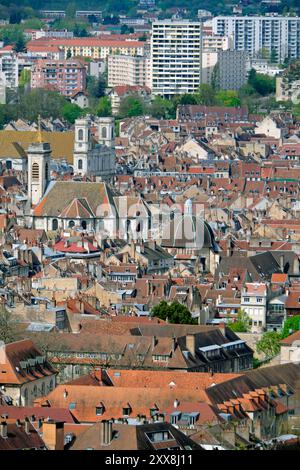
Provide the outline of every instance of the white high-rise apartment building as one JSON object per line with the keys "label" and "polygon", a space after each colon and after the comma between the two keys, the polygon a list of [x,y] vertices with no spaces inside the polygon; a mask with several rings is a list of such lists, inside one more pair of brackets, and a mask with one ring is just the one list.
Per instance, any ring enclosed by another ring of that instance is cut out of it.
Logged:
{"label": "white high-rise apartment building", "polygon": [[152,23],[151,52],[151,71],[152,93],[155,95],[162,95],[166,97],[178,94],[193,93],[197,91],[201,82],[201,61],[202,57],[201,22],[191,22],[187,20],[163,20]]}
{"label": "white high-rise apartment building", "polygon": [[266,54],[276,56],[277,62],[282,62],[287,58],[300,58],[300,17],[289,17],[274,15],[256,16],[218,16],[212,19],[213,34],[228,36],[233,38],[233,48],[240,51],[247,51],[251,57],[256,57]]}
{"label": "white high-rise apartment building", "polygon": [[123,85],[138,86],[150,86],[150,58],[146,56],[140,56],[110,55],[107,62],[108,80],[108,86],[111,87]]}
{"label": "white high-rise apartment building", "polygon": [[18,68],[18,64],[19,62],[17,54],[9,51],[0,51],[0,73],[5,76],[6,84],[7,88],[17,88],[19,83]]}

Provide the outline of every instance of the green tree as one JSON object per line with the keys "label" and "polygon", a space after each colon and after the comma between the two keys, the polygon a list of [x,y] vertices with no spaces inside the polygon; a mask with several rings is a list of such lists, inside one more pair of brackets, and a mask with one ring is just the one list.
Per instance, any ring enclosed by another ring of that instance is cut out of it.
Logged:
{"label": "green tree", "polygon": [[267,359],[276,356],[280,351],[280,344],[281,336],[278,332],[274,331],[271,331],[264,333],[261,338],[256,344],[256,349],[258,353],[263,353]]}
{"label": "green tree", "polygon": [[31,75],[31,70],[26,68],[24,68],[21,73],[19,79],[19,86],[24,86],[30,83]]}
{"label": "green tree", "polygon": [[187,93],[180,96],[179,104],[180,103],[182,105],[190,105],[197,104],[197,100],[195,96],[193,94],[189,94]]}
{"label": "green tree", "polygon": [[13,48],[14,51],[17,52],[17,53],[26,51],[26,44],[25,37],[22,35],[20,35],[17,40]]}
{"label": "green tree", "polygon": [[65,103],[66,103],[66,99],[57,92],[37,88],[28,93],[23,93],[25,94],[19,96],[19,102],[17,106],[15,106],[17,115],[21,116],[25,119],[32,121],[37,120],[39,113],[42,118],[54,118],[62,117],[62,109]]}
{"label": "green tree", "polygon": [[147,111],[152,116],[157,119],[169,119],[172,113],[173,107],[171,101],[170,101],[159,96],[155,96],[155,97],[152,102]]}
{"label": "green tree", "polygon": [[170,323],[183,324],[197,324],[196,320],[192,318],[191,314],[188,308],[176,301],[175,301],[170,304],[163,300],[151,310],[151,316],[159,318],[166,321],[167,319]]}
{"label": "green tree", "polygon": [[300,330],[300,315],[295,315],[295,316],[287,318],[284,324],[282,332],[282,339],[286,338],[288,336],[292,333],[296,331]]}
{"label": "green tree", "polygon": [[270,77],[267,75],[258,73],[253,69],[249,72],[248,83],[248,84],[252,86],[255,91],[262,96],[265,96],[275,92],[276,86],[276,81],[274,77]]}
{"label": "green tree", "polygon": [[139,116],[144,114],[144,110],[145,108],[144,104],[142,100],[139,96],[132,95],[125,98],[121,100],[119,110],[119,116],[122,118]]}
{"label": "green tree", "polygon": [[111,116],[112,113],[111,102],[110,98],[106,96],[99,98],[98,104],[96,108],[96,112],[97,116],[102,117]]}
{"label": "green tree", "polygon": [[247,313],[243,310],[240,309],[237,314],[237,317],[235,322],[229,322],[227,325],[232,331],[237,332],[245,332],[249,331],[251,322],[250,318]]}
{"label": "green tree", "polygon": [[13,317],[11,313],[2,305],[0,308],[0,341],[4,342],[6,344],[15,341],[17,336],[16,329],[13,322]]}
{"label": "green tree", "polygon": [[199,88],[199,92],[195,95],[197,100],[197,103],[200,104],[209,106],[213,106],[215,103],[215,91],[210,84],[202,84]]}
{"label": "green tree", "polygon": [[87,80],[87,91],[90,97],[95,98],[99,98],[105,95],[106,82],[106,78],[105,75],[101,75],[98,79],[96,77],[88,75]]}
{"label": "green tree", "polygon": [[237,91],[233,90],[221,90],[216,93],[216,101],[218,105],[223,106],[235,107],[240,106],[241,102],[239,97]]}
{"label": "green tree", "polygon": [[73,124],[77,118],[79,118],[83,113],[81,108],[77,105],[73,103],[68,102],[64,104],[64,106],[62,108],[62,117],[70,123]]}

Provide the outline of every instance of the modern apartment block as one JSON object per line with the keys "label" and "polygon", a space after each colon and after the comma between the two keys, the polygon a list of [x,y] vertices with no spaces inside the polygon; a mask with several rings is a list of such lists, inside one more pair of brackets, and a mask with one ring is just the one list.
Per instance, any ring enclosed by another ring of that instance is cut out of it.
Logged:
{"label": "modern apartment block", "polygon": [[18,75],[19,77],[18,68],[19,60],[17,54],[10,51],[0,51],[0,72],[3,77],[5,77],[6,87],[11,88],[17,88],[19,81]]}
{"label": "modern apartment block", "polygon": [[218,61],[218,55],[219,51],[229,50],[232,46],[232,42],[231,38],[224,36],[209,34],[203,34],[202,41],[202,77],[201,82],[207,84],[211,84],[212,82],[214,69]]}
{"label": "modern apartment block", "polygon": [[31,77],[31,88],[45,88],[58,90],[63,95],[68,97],[72,96],[75,92],[83,91],[86,87],[86,68],[80,60],[73,59],[65,60],[55,60],[39,59],[33,67]]}
{"label": "modern apartment block", "polygon": [[83,18],[88,19],[90,15],[91,16],[95,17],[99,20],[103,19],[102,18],[102,11],[98,10],[84,10],[80,11],[78,10],[75,15],[77,19],[78,18]]}
{"label": "modern apartment block", "polygon": [[229,90],[239,90],[242,86],[246,84],[248,79],[248,73],[250,69],[250,61],[248,53],[244,51],[228,50],[226,51],[219,51],[218,55],[217,78],[220,89]]}
{"label": "modern apartment block", "polygon": [[150,58],[145,56],[136,56],[114,55],[110,55],[108,58],[107,68],[108,66],[108,86],[111,87],[122,85],[139,86],[150,86]]}
{"label": "modern apartment block", "polygon": [[201,82],[201,61],[202,57],[201,22],[190,22],[186,20],[163,20],[152,23],[151,52],[151,71],[152,93],[155,95],[162,95],[166,97],[178,94],[191,93],[196,92]]}
{"label": "modern apartment block", "polygon": [[40,13],[41,14],[43,18],[65,18],[66,16],[66,12],[63,10],[41,10]]}
{"label": "modern apartment block", "polygon": [[233,48],[240,51],[247,51],[251,57],[257,57],[265,55],[273,56],[278,62],[282,62],[287,58],[300,58],[300,17],[279,16],[274,14],[273,15],[257,16],[218,16],[212,19],[212,26],[214,34],[233,37]]}

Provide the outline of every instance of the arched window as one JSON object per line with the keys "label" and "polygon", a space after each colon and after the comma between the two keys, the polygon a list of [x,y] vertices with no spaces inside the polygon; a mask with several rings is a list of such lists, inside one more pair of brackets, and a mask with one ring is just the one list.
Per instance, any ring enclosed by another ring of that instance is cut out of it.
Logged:
{"label": "arched window", "polygon": [[49,386],[50,391],[54,390],[53,389],[53,381],[51,378]]}
{"label": "arched window", "polygon": [[34,398],[35,397],[37,397],[37,387],[35,384],[33,391]]}
{"label": "arched window", "polygon": [[38,163],[33,163],[32,168],[32,179],[34,180],[38,180],[39,178],[39,167]]}
{"label": "arched window", "polygon": [[87,226],[87,223],[84,219],[81,224],[82,229],[86,230]]}
{"label": "arched window", "polygon": [[107,129],[108,128],[104,127],[102,129],[101,137],[105,139],[107,138]]}
{"label": "arched window", "polygon": [[10,170],[11,168],[12,170],[12,161],[11,160],[7,160],[6,163],[6,169]]}
{"label": "arched window", "polygon": [[73,228],[75,225],[75,223],[72,219],[70,222],[69,220],[68,226],[69,228]]}
{"label": "arched window", "polygon": [[78,140],[82,141],[83,139],[83,129],[79,129],[78,132]]}
{"label": "arched window", "polygon": [[52,230],[54,231],[58,229],[58,221],[57,219],[53,219],[52,222]]}
{"label": "arched window", "polygon": [[79,159],[78,162],[78,170],[82,170],[83,166],[83,164],[82,159]]}

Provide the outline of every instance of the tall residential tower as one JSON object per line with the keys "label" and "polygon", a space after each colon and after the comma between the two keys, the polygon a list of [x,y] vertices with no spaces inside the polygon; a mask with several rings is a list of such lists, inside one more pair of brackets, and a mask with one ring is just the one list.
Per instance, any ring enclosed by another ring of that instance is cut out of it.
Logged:
{"label": "tall residential tower", "polygon": [[187,20],[163,20],[152,23],[151,52],[151,71],[152,93],[155,95],[161,95],[167,97],[178,94],[191,93],[195,93],[199,87],[201,80],[201,65],[202,49],[201,30],[202,32],[201,22],[191,22]]}

